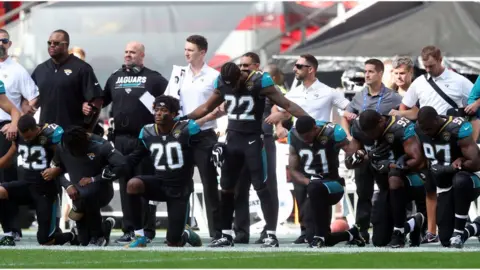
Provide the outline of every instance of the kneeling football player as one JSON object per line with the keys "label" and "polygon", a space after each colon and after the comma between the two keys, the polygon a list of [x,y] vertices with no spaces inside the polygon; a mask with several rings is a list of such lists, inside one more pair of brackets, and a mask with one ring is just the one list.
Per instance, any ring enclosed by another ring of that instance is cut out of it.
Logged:
{"label": "kneeling football player", "polygon": [[339,166],[338,155],[340,149],[346,149],[348,142],[345,131],[340,126],[327,122],[315,121],[311,116],[302,116],[296,121],[295,128],[291,130],[288,137],[290,146],[289,157],[289,168],[292,179],[296,182],[307,186],[308,206],[314,221],[315,227],[313,239],[309,236],[306,237],[312,247],[317,247],[332,246],[343,241],[353,241],[359,246],[364,246],[365,243],[356,226],[344,232],[330,233],[330,226],[332,211],[332,206],[339,202],[343,196],[345,183],[343,178],[340,178],[338,171]]}
{"label": "kneeling football player", "polygon": [[102,221],[101,208],[107,206],[113,197],[113,181],[119,176],[127,173],[125,169],[127,167],[126,159],[119,151],[114,149],[113,145],[108,141],[97,135],[87,132],[83,127],[72,126],[63,133],[62,143],[58,145],[53,162],[56,167],[49,169],[53,175],[58,175],[61,171],[69,173],[69,180],[65,178],[61,178],[61,184],[65,189],[68,195],[72,200],[72,208],[69,214],[70,218],[75,221],[78,231],[80,244],[84,246],[88,245],[95,246],[106,246],[109,244],[110,234],[115,222],[113,218],[108,218]]}
{"label": "kneeling football player", "polygon": [[[189,146],[190,136],[200,132],[200,126],[210,119],[207,117],[197,120],[182,121],[178,122],[174,120],[178,115],[180,107],[179,100],[170,96],[163,95],[156,98],[153,104],[155,123],[144,126],[139,135],[138,147],[128,156],[130,166],[137,164],[142,158],[149,155],[153,159],[155,170],[155,175],[140,175],[129,180],[127,184],[127,196],[142,196],[147,200],[167,202],[168,220],[166,240],[168,246],[183,246],[188,243],[192,246],[202,246],[201,238],[186,225],[188,214],[190,196],[193,191],[193,172],[194,168],[192,148]],[[137,210],[135,218],[135,239],[125,247],[145,247],[147,242],[143,232],[141,212]],[[142,209],[139,204],[138,209]]]}
{"label": "kneeling football player", "polygon": [[[20,205],[34,205],[35,207],[38,225],[37,238],[38,243],[42,245],[62,245],[69,242],[74,245],[77,244],[77,237],[76,230],[72,230],[71,232],[63,233],[57,229],[57,210],[60,190],[57,182],[52,175],[48,173],[49,166],[56,148],[61,140],[63,132],[62,128],[55,124],[47,124],[39,126],[33,116],[27,114],[20,117],[18,124],[18,130],[20,135],[12,144],[7,154],[0,158],[0,167],[4,168],[7,164],[11,164],[18,153],[19,157],[18,162],[18,170],[19,180],[0,184],[0,218],[9,218],[8,207],[3,207],[7,200],[11,200],[16,202]],[[0,246],[15,246],[14,238],[9,233],[11,228],[4,228],[6,235],[0,241]]]}
{"label": "kneeling football player", "polygon": [[426,106],[419,110],[416,131],[422,143],[425,154],[430,163],[430,170],[435,181],[437,193],[437,223],[440,241],[443,246],[452,246],[458,248],[462,248],[466,240],[472,236],[478,236],[480,231],[480,220],[477,216],[474,222],[466,226],[470,204],[480,195],[480,178],[474,173],[480,170],[480,162],[478,146],[472,138],[472,125],[462,117],[440,116],[433,107]]}
{"label": "kneeling football player", "polygon": [[[426,160],[423,155],[421,146],[414,130],[414,124],[407,119],[394,116],[384,116],[373,110],[366,110],[360,114],[359,121],[354,122],[352,134],[356,139],[352,140],[350,147],[350,154],[347,163],[347,167],[354,163],[370,159],[371,166],[375,172],[379,192],[378,199],[374,204],[372,211],[373,234],[372,241],[375,246],[388,246],[394,248],[404,247],[406,234],[410,233],[411,247],[420,245],[422,228],[424,224],[425,202],[425,191],[424,182],[426,178],[425,172],[421,173],[426,167]],[[406,207],[413,199],[417,206],[417,213],[411,218],[406,218]],[[363,150],[360,141],[368,142],[362,146],[367,150]]]}

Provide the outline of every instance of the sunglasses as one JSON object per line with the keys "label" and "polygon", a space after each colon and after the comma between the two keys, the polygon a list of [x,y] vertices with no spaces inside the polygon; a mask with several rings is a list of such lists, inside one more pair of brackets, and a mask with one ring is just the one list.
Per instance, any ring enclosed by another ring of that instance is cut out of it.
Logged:
{"label": "sunglasses", "polygon": [[0,39],[1,43],[4,44],[8,44],[9,43],[9,39],[7,38],[2,38],[4,39]]}
{"label": "sunglasses", "polygon": [[297,69],[301,69],[305,67],[312,67],[309,65],[295,64],[295,66]]}
{"label": "sunglasses", "polygon": [[62,42],[56,41],[47,41],[48,46],[53,46],[51,45],[58,46],[61,44],[67,44],[67,42],[63,41]]}
{"label": "sunglasses", "polygon": [[242,64],[238,64],[238,67],[242,68],[240,67],[246,67],[244,68],[248,67],[254,63],[250,64],[244,64],[246,63]]}

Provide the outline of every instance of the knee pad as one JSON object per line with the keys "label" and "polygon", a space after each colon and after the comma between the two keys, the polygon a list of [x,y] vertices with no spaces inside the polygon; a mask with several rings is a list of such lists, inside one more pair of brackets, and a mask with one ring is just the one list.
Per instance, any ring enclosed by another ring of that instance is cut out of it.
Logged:
{"label": "knee pad", "polygon": [[79,210],[72,208],[69,213],[68,216],[71,220],[75,221],[79,221],[83,218],[84,214],[85,213],[80,212],[76,212]]}

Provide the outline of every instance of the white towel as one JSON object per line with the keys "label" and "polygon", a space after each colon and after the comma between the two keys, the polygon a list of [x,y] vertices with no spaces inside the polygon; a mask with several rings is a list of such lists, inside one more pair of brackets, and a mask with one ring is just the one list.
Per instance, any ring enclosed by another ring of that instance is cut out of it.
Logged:
{"label": "white towel", "polygon": [[[183,81],[185,77],[185,72],[188,67],[184,66],[181,66],[173,65],[172,71],[168,86],[167,87],[164,94],[167,95],[180,99],[180,97],[179,93],[183,84]],[[181,106],[182,108],[182,104],[180,104]]]}

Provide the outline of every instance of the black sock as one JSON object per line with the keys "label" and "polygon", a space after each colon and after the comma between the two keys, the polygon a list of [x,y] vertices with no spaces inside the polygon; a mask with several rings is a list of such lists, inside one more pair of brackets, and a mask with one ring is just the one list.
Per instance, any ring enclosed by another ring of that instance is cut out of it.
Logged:
{"label": "black sock", "polygon": [[392,215],[394,224],[393,224],[395,228],[404,228],[405,219],[406,215],[406,190],[403,186],[399,188],[390,190],[390,203],[392,211]]}
{"label": "black sock", "polygon": [[328,246],[333,246],[340,242],[349,241],[350,239],[350,235],[348,231],[343,231],[345,232],[339,232],[328,234],[325,239],[325,245]]}
{"label": "black sock", "polygon": [[232,192],[226,192],[222,191],[220,195],[220,214],[222,218],[221,227],[222,230],[232,230],[232,226],[234,209],[234,195],[236,195]]}

